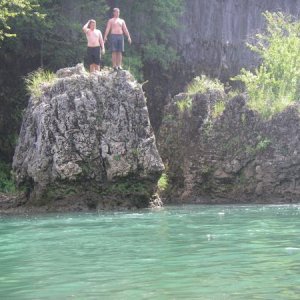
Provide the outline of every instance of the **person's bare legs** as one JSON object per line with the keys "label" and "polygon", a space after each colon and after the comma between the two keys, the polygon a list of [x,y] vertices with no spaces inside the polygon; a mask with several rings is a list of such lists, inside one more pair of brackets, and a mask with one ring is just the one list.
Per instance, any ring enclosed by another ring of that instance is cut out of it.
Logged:
{"label": "person's bare legs", "polygon": [[96,71],[100,71],[100,65],[95,64],[91,64],[90,67],[90,73],[94,73]]}
{"label": "person's bare legs", "polygon": [[91,64],[90,67],[90,73],[93,73],[94,71],[94,64]]}
{"label": "person's bare legs", "polygon": [[117,67],[122,67],[122,52],[117,52]]}
{"label": "person's bare legs", "polygon": [[117,67],[117,52],[112,52],[112,62],[113,68]]}

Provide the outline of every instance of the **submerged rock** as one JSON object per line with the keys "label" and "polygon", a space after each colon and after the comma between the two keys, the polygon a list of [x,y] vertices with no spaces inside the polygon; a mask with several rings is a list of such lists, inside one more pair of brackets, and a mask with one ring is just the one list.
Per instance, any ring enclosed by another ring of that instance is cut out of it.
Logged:
{"label": "submerged rock", "polygon": [[263,120],[260,115],[247,107],[247,99],[243,96],[237,96],[227,103],[223,112],[220,112],[218,116],[214,114],[216,102],[223,100],[225,96],[211,91],[204,94],[196,94],[191,97],[191,106],[183,111],[179,109],[178,101],[182,101],[183,95],[176,96],[166,107],[163,122],[160,131],[158,142],[160,153],[168,171],[170,185],[168,197],[172,200],[203,203],[254,202],[300,202],[300,108],[298,103],[289,107],[269,120]]}
{"label": "submerged rock", "polygon": [[46,205],[50,209],[59,207],[79,209],[94,208],[135,207],[147,207],[155,190],[157,182],[164,167],[156,147],[154,135],[149,120],[145,97],[141,85],[137,83],[128,71],[113,72],[109,69],[91,75],[86,72],[81,64],[75,67],[58,70],[56,81],[52,84],[46,84],[41,87],[43,94],[39,97],[31,96],[24,118],[13,161],[13,171],[18,185],[25,188],[27,192],[27,205]]}

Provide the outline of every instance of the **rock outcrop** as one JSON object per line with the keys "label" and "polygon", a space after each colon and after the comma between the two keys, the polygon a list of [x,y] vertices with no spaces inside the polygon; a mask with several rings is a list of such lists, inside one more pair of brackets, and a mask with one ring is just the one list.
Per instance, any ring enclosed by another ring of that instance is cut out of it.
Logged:
{"label": "rock outcrop", "polygon": [[175,97],[166,108],[158,141],[159,149],[168,172],[170,184],[168,198],[172,201],[206,203],[274,202],[300,202],[300,107],[298,103],[275,116],[270,120],[263,120],[260,115],[247,107],[247,99],[243,96],[237,96],[228,102],[222,114],[214,117],[215,104],[219,101],[225,99],[225,95],[211,91],[205,94],[197,94],[192,97],[192,106],[181,113],[176,103],[187,95],[182,94]]}
{"label": "rock outcrop", "polygon": [[157,181],[164,167],[156,147],[154,135],[149,120],[145,97],[141,85],[137,83],[128,71],[122,71],[114,72],[108,69],[91,75],[86,72],[81,64],[75,67],[59,70],[55,82],[51,84],[45,84],[41,87],[42,93],[40,97],[31,96],[24,118],[13,161],[13,171],[18,185],[26,189],[27,196],[26,205],[41,205],[51,209],[77,210],[76,209],[128,207],[147,207],[150,203],[150,199],[155,191]]}

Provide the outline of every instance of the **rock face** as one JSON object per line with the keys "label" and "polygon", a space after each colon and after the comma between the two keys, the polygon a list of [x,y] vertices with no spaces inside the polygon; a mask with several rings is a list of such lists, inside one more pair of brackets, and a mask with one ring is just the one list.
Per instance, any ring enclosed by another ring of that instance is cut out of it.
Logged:
{"label": "rock face", "polygon": [[91,75],[85,72],[82,64],[75,67],[58,70],[56,82],[41,87],[42,93],[41,97],[31,96],[24,118],[13,161],[13,169],[18,185],[27,189],[28,205],[46,205],[50,208],[69,206],[75,209],[125,207],[147,207],[151,197],[155,190],[157,181],[164,167],[156,147],[155,140],[149,120],[146,102],[141,85],[136,82],[128,71],[113,72],[109,70],[102,71]]}
{"label": "rock face", "polygon": [[257,59],[250,50],[246,47],[245,42],[253,37],[257,33],[262,31],[265,27],[264,20],[262,13],[266,11],[281,11],[300,18],[300,1],[296,0],[262,0],[258,1],[248,0],[190,0],[185,2],[185,11],[182,17],[181,24],[176,33],[176,44],[181,55],[183,65],[185,69],[193,71],[192,77],[203,72],[212,76],[226,80],[230,77],[237,74],[242,67],[250,68],[257,64]]}
{"label": "rock face", "polygon": [[208,203],[251,202],[300,202],[300,106],[295,105],[290,107],[270,120],[263,120],[258,114],[247,107],[246,100],[243,96],[237,96],[228,102],[222,114],[217,117],[213,117],[216,103],[220,100],[224,99],[224,95],[211,91],[205,94],[197,94],[192,97],[192,104],[190,108],[182,112],[178,110],[176,103],[186,96],[184,94],[174,97],[173,101],[166,107],[164,118],[159,137],[159,149],[168,172],[170,184],[168,198],[173,201]]}

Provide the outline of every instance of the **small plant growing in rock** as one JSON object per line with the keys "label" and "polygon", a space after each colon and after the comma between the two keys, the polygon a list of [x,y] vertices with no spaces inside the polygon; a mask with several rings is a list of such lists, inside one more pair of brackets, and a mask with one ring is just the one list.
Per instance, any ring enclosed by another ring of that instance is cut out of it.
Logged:
{"label": "small plant growing in rock", "polygon": [[188,94],[205,93],[210,90],[217,90],[223,92],[224,92],[224,85],[217,79],[212,79],[204,75],[202,75],[194,78],[194,79],[187,87],[187,92]]}
{"label": "small plant growing in rock", "polygon": [[[218,91],[224,93],[224,85],[217,79],[212,79],[206,76],[207,75],[202,75],[194,78],[192,82],[187,86],[186,91],[188,95],[186,98],[181,100],[176,103],[179,110],[182,112],[188,109],[192,106],[192,95],[199,93],[205,93],[211,90]],[[222,104],[221,103],[217,109],[222,112],[221,109]]]}
{"label": "small plant growing in rock", "polygon": [[132,153],[133,157],[138,158],[140,153],[140,152],[138,148],[134,148],[133,150],[132,148]]}
{"label": "small plant growing in rock", "polygon": [[271,139],[265,138],[261,140],[257,143],[256,148],[257,151],[263,151],[268,148],[268,146],[273,142],[270,140]]}
{"label": "small plant growing in rock", "polygon": [[121,155],[117,154],[113,156],[113,159],[116,161],[120,161],[121,159]]}
{"label": "small plant growing in rock", "polygon": [[215,118],[221,115],[225,109],[225,105],[224,101],[219,101],[214,105],[213,109],[212,116]]}
{"label": "small plant growing in rock", "polygon": [[168,177],[166,173],[163,173],[160,178],[158,182],[158,189],[161,191],[165,191],[168,187]]}
{"label": "small plant growing in rock", "polygon": [[49,71],[41,69],[39,69],[31,73],[29,73],[25,79],[26,88],[29,94],[34,96],[38,98],[41,97],[42,93],[42,89],[43,85],[49,85],[53,83],[56,79],[56,75],[53,73]]}
{"label": "small plant growing in rock", "polygon": [[192,101],[191,97],[188,96],[188,97],[177,102],[176,103],[177,106],[180,112],[183,112],[190,108],[192,105]]}

